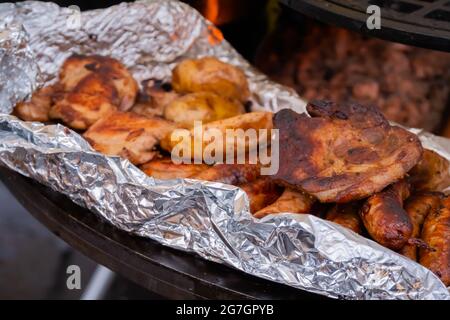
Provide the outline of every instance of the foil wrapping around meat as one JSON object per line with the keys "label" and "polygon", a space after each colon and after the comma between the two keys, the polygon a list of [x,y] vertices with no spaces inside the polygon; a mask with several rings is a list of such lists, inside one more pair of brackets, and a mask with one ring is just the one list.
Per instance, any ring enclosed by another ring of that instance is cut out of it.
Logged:
{"label": "foil wrapping around meat", "polygon": [[[37,86],[55,81],[62,62],[72,53],[97,54],[115,57],[126,64],[138,81],[150,78],[169,79],[173,66],[185,58],[212,55],[243,68],[249,78],[254,107],[274,111],[284,108],[292,108],[299,112],[305,111],[305,102],[292,90],[272,82],[251,67],[221,36],[220,32],[187,5],[174,1],[156,0],[129,4],[122,4],[105,9],[80,13],[75,7],[61,8],[52,3],[30,2],[0,5],[0,80],[0,164],[34,179],[71,198],[74,202],[91,210],[122,230],[153,239],[164,245],[197,254],[206,259],[225,264],[253,275],[329,297],[351,299],[450,299],[449,291],[432,272],[418,264],[338,225],[307,214],[286,214],[266,217],[261,220],[254,219],[249,212],[247,195],[239,188],[219,183],[182,179],[163,181],[149,177],[125,159],[105,156],[94,151],[80,135],[61,125],[48,125],[21,121],[9,114],[15,103],[27,98]],[[416,130],[425,146],[450,159],[450,141]]]}

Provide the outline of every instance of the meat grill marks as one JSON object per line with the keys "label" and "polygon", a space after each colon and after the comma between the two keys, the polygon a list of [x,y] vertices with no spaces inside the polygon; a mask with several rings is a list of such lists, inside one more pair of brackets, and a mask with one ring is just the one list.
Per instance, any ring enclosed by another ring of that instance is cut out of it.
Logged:
{"label": "meat grill marks", "polygon": [[422,152],[422,146],[417,136],[399,127],[391,126],[376,108],[363,106],[357,104],[341,105],[326,101],[316,101],[308,104],[307,109],[311,117],[286,109],[280,111],[274,115],[274,127],[280,130],[280,169],[273,177],[278,183],[314,195],[320,202],[335,202],[342,203],[362,199],[382,190],[390,184],[402,178],[420,159]]}
{"label": "meat grill marks", "polygon": [[104,154],[111,155],[118,155],[130,160],[134,164],[142,164],[151,160],[156,154],[154,148],[164,136],[176,128],[173,124],[161,118],[151,118],[145,117],[129,112],[115,112],[109,114],[97,122],[87,130],[84,134],[85,139],[89,142],[94,149]]}

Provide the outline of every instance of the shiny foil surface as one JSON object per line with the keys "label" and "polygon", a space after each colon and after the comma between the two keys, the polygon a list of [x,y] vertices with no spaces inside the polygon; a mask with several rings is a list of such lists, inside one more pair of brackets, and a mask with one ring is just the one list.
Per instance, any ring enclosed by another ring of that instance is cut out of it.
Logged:
{"label": "shiny foil surface", "polygon": [[[298,112],[305,111],[305,102],[292,90],[272,82],[254,69],[223,39],[217,29],[205,20],[192,8],[176,1],[155,0],[128,4],[122,4],[105,9],[79,13],[75,8],[61,8],[52,3],[26,2],[15,4],[0,4],[0,164],[36,180],[69,197],[75,202],[91,210],[119,228],[157,241],[164,245],[198,254],[204,258],[236,268],[253,275],[330,297],[349,299],[450,299],[449,291],[435,275],[420,265],[340,226],[311,215],[289,214],[268,216],[259,221],[251,216],[246,195],[240,188],[219,183],[182,179],[163,181],[149,177],[125,159],[105,156],[94,151],[80,135],[61,125],[48,125],[21,121],[9,114],[16,103],[28,97],[37,86],[55,81],[61,64],[72,53],[108,55],[117,58],[126,64],[138,81],[150,78],[169,79],[172,67],[184,58],[211,55],[241,67],[249,79],[252,92],[253,107],[274,111],[284,108],[292,108]],[[419,134],[424,146],[433,150],[450,159],[450,141],[415,129],[410,129]]]}

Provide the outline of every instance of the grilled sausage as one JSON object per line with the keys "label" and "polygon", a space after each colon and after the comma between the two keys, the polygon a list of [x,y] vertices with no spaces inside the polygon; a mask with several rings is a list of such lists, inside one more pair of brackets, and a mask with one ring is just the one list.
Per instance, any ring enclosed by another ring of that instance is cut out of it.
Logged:
{"label": "grilled sausage", "polygon": [[438,276],[446,286],[450,286],[450,197],[446,197],[441,203],[441,207],[439,209],[431,211],[425,219],[422,231],[422,240],[433,249],[432,250],[424,249],[420,249],[419,254],[419,262]]}
{"label": "grilled sausage", "polygon": [[404,180],[400,180],[386,188],[382,191],[370,197],[363,206],[360,214],[364,224],[368,232],[374,240],[384,246],[394,250],[398,250],[402,248],[411,236],[413,230],[413,226],[410,218],[403,208],[403,202],[409,195],[410,184]]}
{"label": "grilled sausage", "polygon": [[[404,207],[410,218],[413,226],[412,238],[419,238],[420,236],[422,226],[425,219],[429,212],[433,211],[439,208],[442,197],[442,193],[419,193],[421,194],[414,195],[407,199]],[[415,261],[417,260],[417,245],[412,243],[408,243],[398,252],[404,255]]]}
{"label": "grilled sausage", "polygon": [[361,235],[363,229],[363,225],[361,219],[359,215],[359,211],[361,208],[361,202],[351,202],[344,204],[335,204],[326,214],[325,219],[334,222],[351,230]]}

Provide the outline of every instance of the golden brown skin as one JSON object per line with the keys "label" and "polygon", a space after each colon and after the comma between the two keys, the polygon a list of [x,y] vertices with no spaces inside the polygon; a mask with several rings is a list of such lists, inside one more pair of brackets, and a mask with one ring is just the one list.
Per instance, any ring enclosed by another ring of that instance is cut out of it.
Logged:
{"label": "golden brown skin", "polygon": [[51,107],[55,100],[55,96],[58,96],[61,88],[57,85],[49,85],[51,86],[44,87],[36,91],[31,97],[30,101],[18,103],[15,107],[14,114],[21,119],[25,121],[32,121],[45,122],[49,121],[49,111]]}
{"label": "golden brown skin", "polygon": [[435,152],[431,150],[424,149],[423,155],[421,160],[409,173],[413,187],[417,190],[424,191],[442,191],[450,186],[450,174],[449,161]]}
{"label": "golden brown skin", "polygon": [[272,203],[280,196],[280,189],[272,180],[267,177],[261,177],[252,182],[240,186],[246,193],[249,199],[250,207],[250,212],[253,213],[258,211]]}
{"label": "golden brown skin", "polygon": [[[405,211],[407,212],[411,220],[413,227],[413,231],[410,237],[415,239],[420,238],[421,231],[423,223],[426,217],[430,212],[438,209],[442,198],[442,194],[438,193],[418,193],[408,198],[404,206]],[[417,246],[413,243],[408,243],[398,252],[404,255],[415,261],[417,260]]]}
{"label": "golden brown skin", "polygon": [[172,90],[171,85],[158,80],[150,79],[142,82],[143,89],[141,93],[139,94],[137,103],[134,105],[130,111],[137,113],[144,116],[163,116],[165,107],[170,103],[180,97],[181,95]]}
{"label": "golden brown skin", "polygon": [[289,213],[309,213],[315,200],[314,198],[306,194],[287,188],[286,188],[281,195],[276,201],[269,205],[256,212],[253,216],[257,218],[262,218],[270,214],[276,214],[288,212]]}
{"label": "golden brown skin", "polygon": [[393,184],[382,191],[368,198],[361,210],[360,214],[365,227],[372,238],[379,243],[384,246],[394,250],[399,250],[405,245],[412,235],[413,229],[413,225],[408,214],[403,208],[403,201],[410,196],[410,187],[407,181],[402,180]]}
{"label": "golden brown skin", "polygon": [[97,74],[93,73],[84,78],[69,92],[50,109],[49,116],[52,119],[59,119],[72,128],[80,130],[84,130],[88,128],[98,120],[104,117],[108,114],[117,110],[116,106],[118,102],[117,92],[112,84],[109,80],[105,81],[102,77]]}
{"label": "golden brown skin", "polygon": [[140,168],[148,175],[153,177],[157,179],[161,179],[163,180],[168,179],[189,178],[209,168],[209,166],[202,164],[176,164],[168,157],[165,158],[155,159],[142,165]]}
{"label": "golden brown skin", "polygon": [[73,55],[65,61],[60,70],[60,82],[67,92],[71,91],[77,87],[82,79],[93,73],[97,74],[106,83],[111,83],[115,90],[118,99],[116,106],[122,111],[129,110],[134,103],[138,91],[138,87],[137,83],[124,65],[117,60],[112,58],[96,55]]}
{"label": "golden brown skin", "polygon": [[441,203],[441,207],[436,210],[432,210],[425,219],[422,230],[422,240],[433,249],[432,250],[420,249],[419,254],[419,262],[437,275],[446,286],[450,286],[450,197],[446,197]]}
{"label": "golden brown skin", "polygon": [[[202,132],[204,133],[211,129],[220,131],[224,139],[222,143],[223,147],[222,153],[224,158],[219,160],[225,162],[226,148],[227,145],[234,146],[235,154],[239,150],[246,152],[251,149],[255,149],[259,143],[270,143],[270,133],[273,126],[272,121],[272,113],[268,112],[252,112],[243,114],[230,118],[207,123],[202,126]],[[170,152],[178,145],[179,149],[191,150],[191,157],[195,159],[202,159],[206,164],[213,161],[209,158],[203,158],[204,152],[207,147],[214,139],[208,139],[204,136],[196,136],[194,129],[188,130],[188,138],[177,140],[172,140],[172,135],[166,136],[161,143],[162,148]],[[256,130],[257,136],[250,143],[248,139],[236,139],[234,136],[225,134],[227,129],[233,129],[235,133],[237,128],[245,131],[250,128]],[[259,135],[259,129],[267,129],[268,136]],[[194,145],[202,145],[201,149],[195,149]]]}
{"label": "golden brown skin", "polygon": [[363,224],[361,219],[359,215],[359,212],[361,208],[361,202],[349,202],[351,203],[339,204],[335,204],[326,214],[325,219],[334,222],[355,232],[361,234],[363,230]]}
{"label": "golden brown skin", "polygon": [[213,181],[227,184],[236,185],[240,185],[248,183],[253,181],[257,179],[260,175],[260,165],[244,164],[217,164],[206,169],[190,178],[201,180]]}
{"label": "golden brown skin", "polygon": [[377,109],[354,104],[346,105],[339,105],[325,101],[317,101],[308,104],[307,109],[312,118],[304,114],[298,114],[288,109],[280,110],[274,117],[274,127],[280,130],[280,168],[274,179],[284,185],[311,194],[323,202],[334,202],[343,203],[361,199],[380,191],[390,184],[403,177],[420,159],[422,152],[422,146],[417,136],[399,127],[391,126]]}
{"label": "golden brown skin", "polygon": [[155,155],[154,147],[164,135],[174,129],[174,125],[166,120],[159,118],[149,118],[140,116],[130,112],[114,112],[98,121],[85,132],[84,136],[94,149],[102,153],[109,155],[117,155],[130,160],[134,164],[142,164],[151,160]]}
{"label": "golden brown skin", "polygon": [[245,112],[243,106],[239,101],[225,98],[211,92],[197,92],[195,93],[187,94],[179,98],[174,100],[165,107],[164,112],[164,117],[169,120],[178,123],[181,127],[188,128],[192,128],[194,125],[194,121],[201,121],[202,123],[206,123],[236,116]]}
{"label": "golden brown skin", "polygon": [[184,93],[207,91],[212,92],[227,98],[234,99],[244,102],[249,99],[250,93],[248,83],[244,72],[238,68],[229,64],[222,62],[216,58],[212,57],[206,57],[198,59],[187,59],[183,61],[175,67],[172,73],[172,85],[177,92]]}

